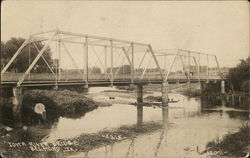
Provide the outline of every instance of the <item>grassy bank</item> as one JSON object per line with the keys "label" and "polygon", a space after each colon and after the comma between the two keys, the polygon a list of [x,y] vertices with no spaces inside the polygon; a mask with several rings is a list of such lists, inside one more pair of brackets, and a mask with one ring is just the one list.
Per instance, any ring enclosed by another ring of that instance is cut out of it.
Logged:
{"label": "grassy bank", "polygon": [[229,133],[222,138],[221,140],[219,139],[214,140],[208,143],[206,147],[207,147],[207,151],[215,152],[220,156],[236,157],[240,157],[244,156],[248,153],[250,152],[250,125],[248,124],[243,124],[239,129],[239,131],[235,133]]}
{"label": "grassy bank", "polygon": [[113,143],[127,139],[130,139],[135,137],[141,134],[145,134],[153,132],[161,129],[162,127],[162,123],[158,122],[147,122],[149,123],[144,123],[140,125],[124,126],[122,126],[119,128],[111,130],[105,130],[98,133],[92,134],[83,134],[78,137],[71,140],[69,141],[73,141],[77,142],[78,145],[73,148],[77,149],[79,151],[88,151],[95,148],[100,147],[98,146],[113,144]]}
{"label": "grassy bank", "polygon": [[[48,143],[41,142],[41,138],[34,136],[32,140],[28,140],[24,138],[24,135],[31,137],[34,132],[30,128],[27,130],[21,130],[21,128],[18,132],[15,132],[16,137],[4,137],[2,142],[0,140],[0,153],[1,149],[5,149],[1,152],[7,157],[16,157],[17,154],[19,158],[23,155],[25,157],[36,157],[40,150],[49,149],[47,148],[53,149],[52,148],[56,149],[56,152],[52,151],[46,151],[40,152],[43,156],[48,154],[52,155],[56,154],[60,156],[57,157],[65,157],[70,154],[77,152],[75,151],[83,152],[87,151],[106,145],[110,145],[116,142],[123,141],[123,140],[136,138],[138,135],[151,133],[162,129],[162,122],[147,122],[149,123],[144,123],[140,125],[135,124],[131,126],[121,126],[121,127],[108,130],[104,130],[97,133],[89,134],[82,134],[79,136],[72,139],[61,139],[54,141],[56,142]],[[20,142],[26,145],[17,145],[15,146],[14,142]],[[23,139],[19,139],[22,135]],[[14,139],[18,137],[18,140]],[[38,155],[39,158],[42,155]]]}
{"label": "grassy bank", "polygon": [[[60,116],[72,118],[77,118],[82,116],[87,112],[91,111],[95,109],[99,106],[107,106],[111,104],[107,104],[101,103],[88,98],[82,94],[77,92],[66,90],[27,90],[24,95],[23,102],[23,116],[30,116],[29,114],[32,112],[36,103],[42,103],[45,105],[46,109],[47,116],[47,120],[52,120],[59,117]],[[26,117],[26,119],[30,119],[28,118]]]}

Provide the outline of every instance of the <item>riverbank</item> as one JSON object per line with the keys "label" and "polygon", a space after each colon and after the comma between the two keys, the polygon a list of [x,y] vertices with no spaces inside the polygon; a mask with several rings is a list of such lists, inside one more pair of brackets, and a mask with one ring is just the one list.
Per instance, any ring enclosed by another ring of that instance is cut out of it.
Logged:
{"label": "riverbank", "polygon": [[86,97],[84,94],[73,91],[67,90],[28,90],[24,92],[23,105],[23,110],[24,116],[28,115],[34,108],[35,104],[37,103],[41,103],[45,105],[47,117],[48,120],[52,120],[59,117],[60,116],[71,118],[78,118],[82,116],[87,112],[91,111],[99,107],[100,106],[109,106],[110,104],[103,103],[97,102],[91,99]]}
{"label": "riverbank", "polygon": [[[167,90],[169,91],[167,92],[176,93],[182,93],[186,90],[199,90],[199,84],[197,83],[191,83],[189,88],[187,83],[183,83],[185,84],[168,84]],[[145,92],[162,92],[162,85],[160,84],[148,84],[143,87]],[[137,90],[137,86],[135,85],[130,85],[128,86],[118,86],[115,88],[122,90],[131,91],[135,91]]]}
{"label": "riverbank", "polygon": [[130,139],[142,134],[146,134],[159,130],[163,127],[161,122],[148,122],[139,125],[137,124],[131,126],[127,126],[125,125],[115,129],[111,130],[104,130],[94,134],[83,134],[76,138],[70,140],[70,141],[74,141],[78,143],[78,144],[79,145],[74,147],[79,151],[88,151],[92,149],[97,148],[103,145],[109,145],[114,143],[120,141],[127,139]]}
{"label": "riverbank", "polygon": [[217,156],[239,157],[242,157],[250,153],[250,125],[248,124],[243,124],[239,129],[239,131],[235,133],[229,133],[225,135],[222,139],[217,139],[210,142],[206,145],[207,150],[205,151],[208,152],[216,153]]}
{"label": "riverbank", "polygon": [[[55,156],[60,157],[65,157],[74,154],[78,152],[85,152],[102,146],[109,145],[125,140],[135,138],[140,135],[152,133],[159,130],[163,128],[162,122],[149,122],[141,124],[136,124],[131,126],[125,125],[118,128],[114,128],[109,130],[103,130],[97,133],[89,134],[82,134],[74,138],[70,139],[59,139],[54,142],[48,142],[40,140],[43,137],[34,137],[34,139],[28,140],[25,139],[24,136],[28,137],[32,136],[33,132],[38,132],[34,131],[30,128],[27,130],[21,129],[15,132],[16,136],[14,137],[3,138],[0,144],[0,153],[7,157],[15,157],[17,156],[12,154],[24,155],[32,157],[37,156],[37,152],[43,152],[45,156],[49,153]],[[14,139],[21,136],[24,139]],[[6,150],[1,150],[1,148],[4,149]],[[15,150],[15,152],[12,151]]]}

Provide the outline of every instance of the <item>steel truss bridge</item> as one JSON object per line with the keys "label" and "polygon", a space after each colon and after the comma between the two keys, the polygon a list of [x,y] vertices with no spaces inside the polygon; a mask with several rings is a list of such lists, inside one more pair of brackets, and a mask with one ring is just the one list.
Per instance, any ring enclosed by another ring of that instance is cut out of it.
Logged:
{"label": "steel truss bridge", "polygon": [[[200,52],[180,49],[166,50],[156,50],[149,44],[110,38],[74,33],[57,30],[45,32],[30,35],[4,67],[1,72],[1,87],[18,87],[57,86],[73,85],[100,86],[138,84],[144,84],[153,83],[157,84],[168,83],[178,83],[205,82],[222,80],[223,78],[216,55],[208,54]],[[35,49],[37,52],[34,59],[21,62],[29,62],[27,69],[22,73],[16,73],[8,71],[13,63],[24,53],[29,53],[30,58],[31,48]],[[43,60],[50,72],[35,72],[38,60]],[[51,51],[54,64],[50,64],[43,55],[50,49]],[[43,48],[39,50],[37,42],[43,42]]]}

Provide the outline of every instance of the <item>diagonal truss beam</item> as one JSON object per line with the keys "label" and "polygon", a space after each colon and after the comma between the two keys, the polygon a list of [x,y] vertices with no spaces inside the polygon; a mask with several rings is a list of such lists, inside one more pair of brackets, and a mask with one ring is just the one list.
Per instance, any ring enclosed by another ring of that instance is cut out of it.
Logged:
{"label": "diagonal truss beam", "polygon": [[128,50],[127,52],[123,46],[122,49],[130,65],[133,63],[131,61],[128,54]]}
{"label": "diagonal truss beam", "polygon": [[75,61],[71,55],[69,51],[65,45],[63,41],[62,44],[66,52],[73,63],[74,65],[77,69],[80,75],[84,76],[84,75],[80,70],[78,66]]}
{"label": "diagonal truss beam", "polygon": [[177,52],[174,58],[168,71],[166,76],[165,77],[164,83],[165,82],[167,82],[168,78],[173,66],[177,56],[179,53]]}
{"label": "diagonal truss beam", "polygon": [[214,55],[217,66],[217,68],[218,68],[221,79],[223,80],[224,78],[221,71],[218,60],[216,55]]}
{"label": "diagonal truss beam", "polygon": [[[42,58],[50,70],[56,79],[56,74],[55,74],[50,66],[42,54],[41,56]],[[40,52],[40,51],[37,46],[34,42],[32,42],[38,52],[39,54]]]}
{"label": "diagonal truss beam", "polygon": [[45,51],[49,46],[50,43],[57,33],[57,32],[53,34],[46,44],[42,49],[37,56],[33,61],[32,63],[20,79],[17,84],[18,87],[21,85],[27,75],[28,74],[29,74],[31,70],[35,65]]}
{"label": "diagonal truss beam", "polygon": [[145,68],[144,69],[142,74],[140,78],[142,80],[145,74],[148,67],[149,66],[152,59],[153,58],[149,58],[148,62]]}
{"label": "diagonal truss beam", "polygon": [[162,71],[160,67],[154,52],[151,45],[148,45],[149,50],[151,53],[157,67],[160,73],[161,78],[163,81],[163,76]]}

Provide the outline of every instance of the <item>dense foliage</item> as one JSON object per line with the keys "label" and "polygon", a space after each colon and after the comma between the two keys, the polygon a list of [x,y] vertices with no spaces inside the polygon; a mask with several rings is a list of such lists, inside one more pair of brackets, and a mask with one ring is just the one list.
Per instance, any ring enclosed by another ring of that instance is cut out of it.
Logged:
{"label": "dense foliage", "polygon": [[[38,54],[38,52],[34,44],[32,42],[29,47],[29,45],[28,45],[24,47],[24,48],[11,65],[8,70],[9,71],[21,72],[25,72],[29,66]],[[1,70],[4,67],[16,52],[18,50],[25,40],[24,38],[12,38],[6,42],[1,41]],[[34,67],[32,71],[39,72],[48,72],[49,70],[46,64],[43,60],[44,59],[40,58],[37,63]],[[47,48],[43,55],[49,65],[52,65],[51,52],[50,48]],[[36,46],[40,51],[43,47],[45,45],[41,42],[35,42]]]}
{"label": "dense foliage", "polygon": [[240,64],[239,64],[235,67],[230,69],[229,72],[228,76],[227,76],[231,89],[237,91],[242,91],[249,92],[250,80],[250,74],[249,70],[250,66],[250,57],[249,57],[245,60],[241,60]]}
{"label": "dense foliage", "polygon": [[210,142],[206,145],[208,151],[216,152],[221,156],[226,156],[233,157],[231,156],[241,157],[245,156],[247,152],[249,152],[247,148],[249,148],[250,138],[249,131],[250,133],[250,128],[249,124],[242,124],[238,132],[234,133],[229,133],[225,135],[222,139],[217,138],[217,139]]}

